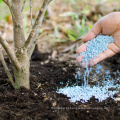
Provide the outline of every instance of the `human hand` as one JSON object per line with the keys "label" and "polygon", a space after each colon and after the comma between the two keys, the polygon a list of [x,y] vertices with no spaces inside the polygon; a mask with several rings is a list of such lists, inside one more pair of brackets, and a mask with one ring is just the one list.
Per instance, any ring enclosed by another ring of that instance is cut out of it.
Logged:
{"label": "human hand", "polygon": [[[90,66],[92,66],[105,59],[111,57],[117,53],[120,52],[120,12],[115,12],[111,13],[103,17],[96,22],[93,27],[83,39],[84,42],[90,41],[91,40],[101,33],[103,35],[108,35],[113,36],[114,40],[114,43],[109,43],[108,45],[108,49],[98,55],[99,56],[95,58],[90,60],[89,65]],[[79,54],[85,51],[87,47],[86,44],[84,44],[79,47],[78,46],[77,53],[79,53]],[[78,56],[77,59],[78,62],[81,63],[84,56],[82,55],[80,56]],[[85,64],[81,65],[84,67],[85,67]]]}

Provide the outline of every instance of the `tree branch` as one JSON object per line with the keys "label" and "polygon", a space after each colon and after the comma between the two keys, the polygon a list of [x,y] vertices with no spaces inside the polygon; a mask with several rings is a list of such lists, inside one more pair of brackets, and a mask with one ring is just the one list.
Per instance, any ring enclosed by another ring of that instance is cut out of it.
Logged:
{"label": "tree branch", "polygon": [[11,1],[9,0],[3,0],[4,2],[4,4],[5,2],[7,6],[8,5],[10,11],[13,19],[13,21],[18,27],[18,24],[16,20],[13,12],[11,7],[12,5],[11,6]]}
{"label": "tree branch", "polygon": [[[36,43],[36,39],[39,33],[39,30],[41,26],[44,16],[45,12],[47,9],[48,4],[53,0],[44,0],[44,1],[40,10],[39,9],[39,13],[33,27],[30,33],[26,42],[25,43],[24,49],[28,49],[29,45],[33,46],[34,47]],[[31,50],[33,49],[31,48],[30,48]]]}
{"label": "tree branch", "polygon": [[3,39],[1,35],[0,36],[0,42],[7,53],[12,63],[16,69],[16,70],[20,70],[21,67],[16,57],[14,52],[9,46],[7,42]]}
{"label": "tree branch", "polygon": [[8,4],[8,0],[2,0],[7,4]]}
{"label": "tree branch", "polygon": [[5,72],[6,72],[10,82],[11,82],[11,83],[14,88],[14,81],[12,75],[10,73],[8,68],[4,59],[4,57],[2,53],[2,50],[0,48],[0,60],[3,65],[3,66],[5,70]]}
{"label": "tree branch", "polygon": [[31,23],[31,29],[33,27],[33,23],[32,12],[32,0],[30,0],[30,11]]}
{"label": "tree branch", "polygon": [[10,5],[11,1],[9,0],[3,0],[3,2],[5,2],[9,7]]}
{"label": "tree branch", "polygon": [[22,12],[23,11],[25,6],[26,0],[23,1],[23,5],[21,11]]}

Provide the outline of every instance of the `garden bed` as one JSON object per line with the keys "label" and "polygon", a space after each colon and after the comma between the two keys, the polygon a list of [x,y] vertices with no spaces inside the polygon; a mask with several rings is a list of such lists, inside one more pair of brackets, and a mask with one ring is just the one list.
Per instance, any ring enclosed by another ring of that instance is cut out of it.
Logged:
{"label": "garden bed", "polygon": [[[39,56],[43,56],[47,59],[37,58],[34,55],[34,59],[31,60],[31,66],[30,70],[31,72],[30,79],[31,89],[29,90],[24,89],[26,88],[22,88],[18,90],[14,90],[8,81],[8,79],[4,71],[4,69],[2,65],[0,65],[0,120],[104,120],[102,119],[107,120],[105,119],[112,120],[119,120],[120,116],[120,103],[115,101],[111,98],[110,97],[100,102],[94,97],[93,97],[87,102],[83,103],[79,101],[78,101],[74,103],[70,102],[68,97],[65,95],[56,93],[57,88],[64,87],[65,87],[68,80],[69,79],[71,80],[73,84],[76,82],[75,77],[76,70],[79,66],[76,64],[71,62],[71,60],[69,61],[65,61],[61,62],[57,60],[56,61],[52,60],[48,60],[48,54],[39,54]],[[114,77],[113,72],[119,70],[120,70],[120,57],[119,53],[118,55],[103,62],[101,64],[109,69],[110,69],[112,77]],[[7,63],[9,66],[9,68],[11,68],[10,64],[6,58]],[[95,74],[94,72],[90,74]],[[64,84],[61,84],[61,80],[62,82]],[[116,94],[115,97],[117,96]]]}

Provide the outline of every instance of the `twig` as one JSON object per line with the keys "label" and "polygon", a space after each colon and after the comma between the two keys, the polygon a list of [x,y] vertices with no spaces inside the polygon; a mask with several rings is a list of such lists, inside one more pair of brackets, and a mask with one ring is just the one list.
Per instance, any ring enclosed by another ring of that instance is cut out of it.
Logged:
{"label": "twig", "polygon": [[10,1],[9,0],[3,0],[9,7]]}
{"label": "twig", "polygon": [[11,7],[13,7],[11,5],[11,1],[9,0],[3,0],[6,4],[7,5],[8,5],[10,11],[15,24],[18,26],[20,26],[17,22],[15,18]]}
{"label": "twig", "polygon": [[12,76],[11,73],[10,73],[8,68],[4,59],[4,57],[2,53],[2,50],[0,48],[0,60],[3,65],[3,66],[5,70],[5,72],[6,72],[10,82],[11,82],[12,86],[14,86],[14,81]]}
{"label": "twig", "polygon": [[24,0],[23,3],[23,5],[21,10],[22,12],[25,6],[26,0]]}
{"label": "twig", "polygon": [[30,0],[30,11],[31,23],[31,29],[33,27],[33,23],[32,12],[32,0]]}
{"label": "twig", "polygon": [[8,3],[7,0],[2,0],[7,4]]}
{"label": "twig", "polygon": [[16,57],[14,52],[10,47],[7,42],[3,39],[1,35],[0,36],[0,42],[7,53],[12,63],[17,70],[20,70],[21,67]]}
{"label": "twig", "polygon": [[[53,0],[44,0],[44,1],[40,10],[39,9],[39,13],[33,27],[30,33],[26,42],[25,41],[25,45],[24,48],[27,49],[28,49],[28,48],[31,43],[31,47],[32,45],[34,47],[36,43],[37,40],[36,40],[38,33],[39,35],[39,30],[41,26],[44,16],[45,12],[47,9],[48,4]],[[31,50],[33,49],[31,48],[30,48]]]}

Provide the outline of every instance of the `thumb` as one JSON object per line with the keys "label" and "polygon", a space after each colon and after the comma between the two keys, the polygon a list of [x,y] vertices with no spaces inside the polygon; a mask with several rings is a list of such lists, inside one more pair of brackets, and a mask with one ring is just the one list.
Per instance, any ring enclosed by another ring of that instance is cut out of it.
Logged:
{"label": "thumb", "polygon": [[83,39],[83,42],[86,42],[91,40],[101,33],[102,31],[101,23],[101,19],[99,20],[95,23],[93,27]]}

